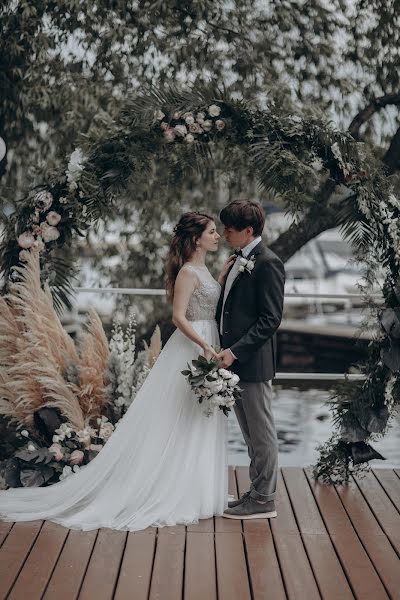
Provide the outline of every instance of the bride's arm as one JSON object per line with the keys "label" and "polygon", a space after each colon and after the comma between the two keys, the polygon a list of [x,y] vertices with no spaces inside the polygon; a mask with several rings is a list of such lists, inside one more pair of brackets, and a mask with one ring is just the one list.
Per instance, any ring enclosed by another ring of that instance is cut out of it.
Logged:
{"label": "bride's arm", "polygon": [[196,274],[188,269],[182,268],[179,272],[174,287],[173,312],[172,321],[183,334],[202,348],[205,354],[213,356],[217,354],[194,329],[186,317],[186,312],[191,295],[197,286],[198,280]]}

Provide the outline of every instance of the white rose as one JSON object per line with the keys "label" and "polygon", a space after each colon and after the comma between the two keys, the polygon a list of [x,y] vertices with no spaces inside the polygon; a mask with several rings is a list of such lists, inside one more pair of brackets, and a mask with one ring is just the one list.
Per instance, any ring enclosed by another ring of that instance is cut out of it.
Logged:
{"label": "white rose", "polygon": [[29,432],[27,430],[23,430],[20,432],[22,436],[27,437],[29,437]]}
{"label": "white rose", "polygon": [[185,141],[188,143],[193,143],[194,141],[194,136],[191,134],[189,134],[185,136]]}
{"label": "white rose", "polygon": [[20,247],[26,249],[32,247],[35,241],[35,240],[34,236],[28,231],[23,233],[18,237],[18,243]]}
{"label": "white rose", "polygon": [[202,124],[204,122],[205,118],[205,113],[201,112],[198,112],[196,116],[196,121],[200,124]]}
{"label": "white rose", "polygon": [[210,399],[210,403],[215,406],[218,406],[223,403],[223,398],[217,394],[214,394]]}
{"label": "white rose", "polygon": [[112,424],[110,423],[105,423],[101,426],[99,434],[103,439],[108,439],[112,434],[114,430],[114,428]]}
{"label": "white rose", "polygon": [[56,435],[53,435],[52,439],[53,443],[58,443],[60,440],[61,439],[60,436]]}
{"label": "white rose", "polygon": [[189,116],[185,118],[186,123],[189,125],[190,125],[194,124],[194,120],[193,116]]}
{"label": "white rose", "polygon": [[223,368],[220,368],[218,371],[221,376],[225,379],[229,379],[231,378],[233,374],[229,371]]}
{"label": "white rose", "polygon": [[209,116],[215,117],[220,115],[221,109],[220,107],[214,104],[209,107],[208,112],[211,115]]}
{"label": "white rose", "polygon": [[155,119],[160,120],[162,120],[165,116],[165,114],[160,110],[156,110],[154,114]]}
{"label": "white rose", "polygon": [[254,267],[254,263],[251,261],[250,260],[247,264],[247,268],[250,272]]}
{"label": "white rose", "polygon": [[244,272],[244,266],[242,266],[244,265],[240,266],[238,270],[240,271],[238,272]]}
{"label": "white rose", "polygon": [[214,381],[210,381],[206,379],[205,380],[203,384],[204,387],[207,388],[212,388],[213,386],[216,382],[214,379]]}
{"label": "white rose", "polygon": [[203,129],[206,131],[207,131],[211,130],[212,126],[212,121],[208,120],[205,120],[202,124]]}
{"label": "white rose", "polygon": [[228,384],[230,387],[234,387],[240,380],[239,376],[237,374],[233,374],[232,378],[229,380]]}
{"label": "white rose", "polygon": [[29,443],[27,448],[28,448],[29,451],[35,451],[35,446],[31,443]]}
{"label": "white rose", "polygon": [[55,211],[51,211],[47,214],[46,219],[50,226],[55,226],[60,222],[61,218],[61,215]]}
{"label": "white rose", "polygon": [[222,131],[225,127],[225,122],[222,120],[217,120],[215,123],[217,130]]}
{"label": "white rose", "polygon": [[215,394],[219,393],[222,390],[223,386],[222,382],[215,382],[211,388],[212,392]]}
{"label": "white rose", "polygon": [[174,111],[173,118],[175,120],[177,120],[181,118],[182,114],[180,111],[176,111],[175,113]]}
{"label": "white rose", "polygon": [[242,257],[240,259],[240,264],[244,266],[246,266],[246,265],[248,261],[246,258]]}

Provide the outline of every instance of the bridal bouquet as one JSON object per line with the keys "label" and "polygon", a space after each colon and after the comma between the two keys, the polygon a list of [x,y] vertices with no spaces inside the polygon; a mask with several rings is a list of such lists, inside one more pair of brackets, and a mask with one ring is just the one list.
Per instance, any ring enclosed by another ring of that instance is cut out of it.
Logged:
{"label": "bridal bouquet", "polygon": [[216,407],[222,410],[227,417],[237,398],[239,398],[241,390],[238,385],[239,377],[230,371],[220,367],[220,362],[214,359],[208,360],[201,354],[198,358],[192,361],[192,366],[188,365],[188,369],[181,372],[187,379],[199,403],[204,405],[204,414],[209,417],[213,414]]}

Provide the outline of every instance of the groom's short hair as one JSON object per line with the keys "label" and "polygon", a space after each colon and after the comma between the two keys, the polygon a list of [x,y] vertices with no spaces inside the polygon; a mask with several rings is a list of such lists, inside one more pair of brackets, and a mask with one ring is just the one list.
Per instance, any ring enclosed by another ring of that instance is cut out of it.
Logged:
{"label": "groom's short hair", "polygon": [[258,236],[262,234],[265,222],[265,213],[261,205],[257,202],[246,199],[235,200],[222,209],[220,216],[221,221],[225,227],[231,227],[239,231],[251,226],[253,229],[253,235]]}

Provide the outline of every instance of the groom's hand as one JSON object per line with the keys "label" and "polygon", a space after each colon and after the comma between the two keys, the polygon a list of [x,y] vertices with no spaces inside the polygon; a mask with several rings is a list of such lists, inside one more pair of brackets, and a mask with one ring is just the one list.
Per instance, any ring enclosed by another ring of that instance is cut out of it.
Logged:
{"label": "groom's hand", "polygon": [[217,359],[222,361],[222,368],[226,368],[230,367],[233,363],[235,359],[229,349],[227,349],[222,351],[217,355]]}

